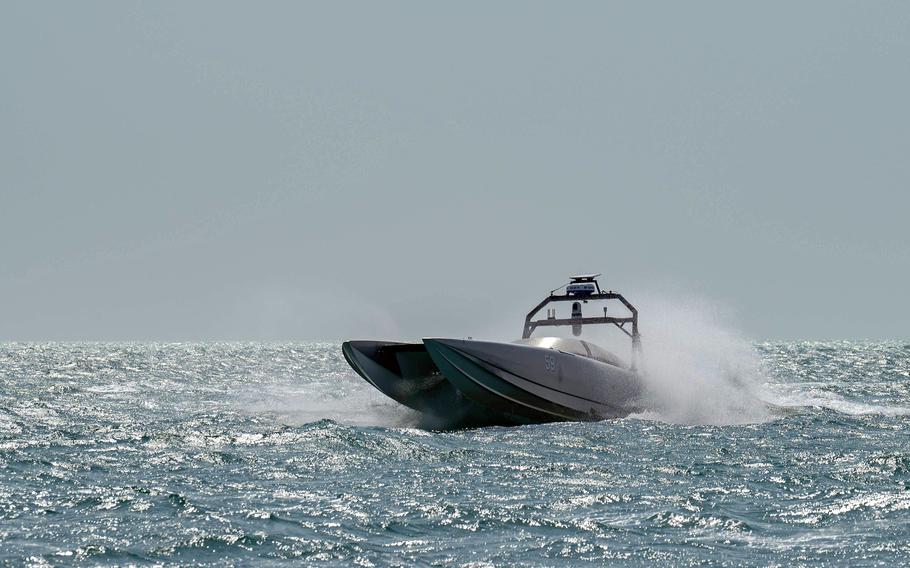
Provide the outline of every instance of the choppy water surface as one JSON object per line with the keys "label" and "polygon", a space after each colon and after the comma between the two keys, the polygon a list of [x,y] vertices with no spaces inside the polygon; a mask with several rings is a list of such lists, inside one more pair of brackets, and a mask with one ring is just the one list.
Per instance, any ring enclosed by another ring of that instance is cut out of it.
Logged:
{"label": "choppy water surface", "polygon": [[0,345],[0,562],[8,564],[267,564],[295,558],[313,565],[649,565],[660,562],[670,565],[907,565],[910,561],[910,343],[758,343],[764,376],[752,389],[773,407],[743,408],[740,421],[726,409],[714,421],[703,405],[692,420],[651,414],[617,421],[437,432],[415,428],[415,417],[385,401],[346,367],[337,344],[14,344]]}

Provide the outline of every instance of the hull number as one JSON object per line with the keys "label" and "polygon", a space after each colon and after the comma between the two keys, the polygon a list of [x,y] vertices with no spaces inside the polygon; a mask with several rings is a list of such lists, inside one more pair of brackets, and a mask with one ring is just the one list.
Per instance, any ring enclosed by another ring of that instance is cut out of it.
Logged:
{"label": "hull number", "polygon": [[554,372],[556,371],[556,367],[557,365],[555,356],[547,354],[545,357],[545,367],[547,371]]}

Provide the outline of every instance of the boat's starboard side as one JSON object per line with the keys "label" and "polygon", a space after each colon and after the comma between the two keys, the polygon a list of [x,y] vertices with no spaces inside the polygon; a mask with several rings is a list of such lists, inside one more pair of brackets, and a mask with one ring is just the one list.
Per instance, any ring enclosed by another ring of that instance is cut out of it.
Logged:
{"label": "boat's starboard side", "polygon": [[520,344],[511,344],[470,340],[428,338],[423,340],[431,357],[450,383],[480,404],[498,411],[521,415],[531,420],[594,420],[624,416],[634,410],[634,405],[640,394],[640,382],[635,374],[626,369],[572,353]]}

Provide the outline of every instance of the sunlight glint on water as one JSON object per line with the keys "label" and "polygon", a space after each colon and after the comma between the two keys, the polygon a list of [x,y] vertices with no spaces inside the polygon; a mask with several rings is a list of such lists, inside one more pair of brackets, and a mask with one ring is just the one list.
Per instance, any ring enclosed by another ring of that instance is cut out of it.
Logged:
{"label": "sunlight glint on water", "polygon": [[[7,344],[0,351],[0,562],[103,564],[155,563],[216,565],[297,558],[319,565],[408,565],[416,560],[441,565],[487,562],[496,565],[708,564],[906,564],[910,556],[910,440],[905,432],[910,408],[910,345],[900,342],[868,343],[758,343],[759,374],[746,379],[733,372],[730,384],[745,384],[763,400],[762,416],[733,421],[729,414],[680,413],[669,404],[645,417],[598,423],[568,423],[434,433],[414,428],[417,418],[377,394],[347,368],[336,344]],[[652,327],[651,346],[660,344]]]}

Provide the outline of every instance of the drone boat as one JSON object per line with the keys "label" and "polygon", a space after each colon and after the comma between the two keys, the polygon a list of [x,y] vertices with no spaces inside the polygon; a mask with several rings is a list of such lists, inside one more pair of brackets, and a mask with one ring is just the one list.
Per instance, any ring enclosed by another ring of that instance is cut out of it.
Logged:
{"label": "drone boat", "polygon": [[[618,292],[602,290],[595,275],[573,276],[569,283],[553,291],[527,314],[521,339],[511,343],[445,338],[424,338],[420,344],[385,341],[347,341],[341,346],[345,359],[361,377],[390,398],[427,416],[432,424],[451,426],[509,425],[561,421],[587,421],[623,417],[635,411],[643,390],[637,368],[641,354],[637,309]],[[632,340],[631,364],[627,366],[618,357],[599,346],[579,338],[585,325],[614,325]],[[585,316],[582,311],[589,302],[620,302],[629,315],[612,316],[604,306],[603,315]],[[532,337],[537,328],[571,327],[574,338]],[[557,317],[557,307],[547,308],[546,318],[534,319],[546,306],[571,302],[569,317]]]}

